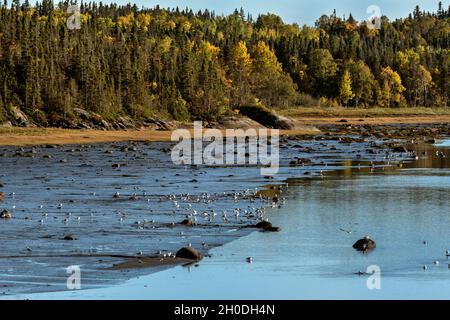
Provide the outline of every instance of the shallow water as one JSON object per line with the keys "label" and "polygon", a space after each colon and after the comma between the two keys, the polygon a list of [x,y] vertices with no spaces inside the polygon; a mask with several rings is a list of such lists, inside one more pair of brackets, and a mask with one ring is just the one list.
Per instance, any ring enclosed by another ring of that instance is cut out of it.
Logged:
{"label": "shallow water", "polygon": [[[132,280],[122,285],[104,290],[95,290],[31,296],[31,298],[73,298],[172,299],[404,299],[450,299],[450,271],[445,253],[450,247],[450,218],[449,213],[450,171],[446,169],[432,170],[407,170],[399,175],[360,175],[350,178],[335,177],[311,181],[290,188],[285,206],[269,214],[271,221],[282,228],[282,232],[269,234],[257,232],[236,240],[212,251],[212,258],[206,259],[196,268],[179,267],[159,273]],[[381,290],[369,290],[366,284],[368,277],[353,274],[361,270],[365,272],[368,265],[378,265],[381,270]],[[370,234],[377,243],[377,248],[369,254],[358,253],[350,246],[363,234]],[[245,262],[248,255],[253,257],[253,264]],[[425,265],[429,266],[426,272],[421,268]],[[434,261],[440,261],[440,265],[434,265]],[[350,235],[340,229],[351,231]]]}
{"label": "shallow water", "polygon": [[[277,179],[286,179],[289,186],[283,194],[287,202],[280,208],[269,209],[266,216],[283,231],[276,233],[255,232],[240,238],[236,234],[226,240],[226,234],[235,229],[225,227],[220,231],[214,228],[209,235],[218,243],[227,243],[223,246],[210,250],[212,257],[205,259],[194,268],[179,267],[149,275],[129,273],[128,277],[139,276],[119,285],[106,288],[67,292],[12,296],[5,295],[4,298],[45,298],[194,299],[199,298],[240,299],[379,298],[450,298],[450,272],[444,251],[450,248],[450,237],[447,231],[450,224],[449,209],[450,174],[447,160],[429,156],[412,163],[406,163],[401,170],[396,166],[370,168],[364,165],[366,159],[349,161],[359,149],[363,150],[367,145],[347,146],[332,141],[316,142],[301,142],[291,142],[282,152],[284,161],[292,158],[292,150],[299,145],[314,147],[316,151],[315,167],[284,168]],[[218,184],[218,176],[224,178],[231,168],[205,169],[203,188],[210,191],[226,188],[231,191],[243,186],[262,185],[264,181],[253,168],[239,168],[239,179],[230,177],[222,184]],[[121,228],[121,233],[104,232],[108,246],[104,251],[138,250],[140,242],[135,230],[130,226]],[[89,260],[83,268],[83,288],[108,285],[108,279],[104,271],[100,272]],[[183,239],[178,239],[175,232],[168,230],[163,244],[172,243],[174,248],[188,241],[211,240],[203,228]],[[368,290],[366,284],[368,276],[354,274],[359,271],[365,271],[370,264],[381,267],[381,290]],[[377,249],[366,255],[354,251],[350,245],[367,233],[377,242]],[[18,264],[9,259],[11,273],[17,277],[19,273],[36,290],[36,281],[30,281],[30,270],[35,270],[36,259],[28,260],[34,267],[18,272]],[[320,170],[330,170],[322,177],[303,178],[305,171],[316,173]],[[221,201],[215,201],[214,206],[237,206],[225,196]],[[110,282],[114,283],[127,277],[109,272]],[[143,238],[145,244],[155,250],[158,246],[151,239]],[[50,283],[54,286],[60,285],[65,275],[61,264],[61,278]],[[105,184],[106,191],[100,195],[107,199],[114,190]],[[382,153],[370,156],[372,161],[382,161]],[[41,290],[50,281],[46,279],[37,289]],[[254,257],[252,265],[246,262],[248,256]],[[156,168],[153,174],[161,174],[161,168]],[[150,236],[156,230],[145,230]],[[120,243],[124,238],[128,240],[127,245]],[[16,283],[13,289],[24,288]],[[134,209],[139,213],[142,203]],[[158,220],[169,219],[163,214]],[[421,268],[425,265],[429,266],[426,272]],[[89,280],[94,274],[97,282]],[[8,277],[2,274],[2,283]],[[433,264],[436,260],[440,261],[439,266]],[[110,221],[105,213],[105,223]],[[83,247],[83,243],[78,242],[77,246]],[[98,241],[94,236],[90,241]]]}

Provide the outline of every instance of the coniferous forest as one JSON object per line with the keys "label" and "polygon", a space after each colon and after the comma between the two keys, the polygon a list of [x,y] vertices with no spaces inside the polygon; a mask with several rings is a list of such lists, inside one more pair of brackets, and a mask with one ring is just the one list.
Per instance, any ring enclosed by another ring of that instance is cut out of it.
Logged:
{"label": "coniferous forest", "polygon": [[141,9],[134,5],[79,3],[81,28],[69,29],[67,8],[76,2],[54,2],[47,0],[32,5],[27,1],[9,3],[5,0],[0,7],[0,123],[9,120],[14,110],[20,110],[39,126],[67,126],[76,115],[73,110],[82,109],[97,113],[106,119],[128,116],[137,119],[156,117],[183,121],[200,119],[213,122],[237,107],[248,105],[262,105],[273,108],[332,106],[367,108],[448,107],[450,102],[450,9],[440,5],[434,13],[423,12],[418,6],[407,18],[390,21],[383,16],[380,29],[369,28],[366,22],[358,22],[351,16],[324,15],[317,20],[315,26],[302,26],[284,23],[280,17],[270,14],[253,17],[239,9],[226,17],[209,11],[195,12],[188,9],[163,9],[157,6],[152,9]]}

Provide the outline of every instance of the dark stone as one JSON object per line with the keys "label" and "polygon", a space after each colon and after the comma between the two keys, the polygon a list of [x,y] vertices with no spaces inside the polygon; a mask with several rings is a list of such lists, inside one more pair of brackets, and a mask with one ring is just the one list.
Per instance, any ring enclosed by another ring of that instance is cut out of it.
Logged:
{"label": "dark stone", "polygon": [[340,137],[339,141],[342,143],[352,143],[354,140],[350,137]]}
{"label": "dark stone", "polygon": [[7,210],[6,209],[4,210],[0,213],[0,219],[10,219],[12,218],[12,214]]}
{"label": "dark stone", "polygon": [[403,153],[407,153],[408,151],[405,146],[397,145],[399,146],[394,146],[393,149],[394,152]]}
{"label": "dark stone", "polygon": [[264,231],[269,232],[277,232],[281,231],[281,228],[279,227],[267,227],[269,228],[264,228]]}
{"label": "dark stone", "polygon": [[187,219],[183,220],[180,224],[182,225],[191,227],[195,225],[194,221],[191,219]]}
{"label": "dark stone", "polygon": [[254,226],[257,228],[262,229],[272,228],[273,227],[272,223],[271,223],[267,221],[262,221],[258,223]]}
{"label": "dark stone", "polygon": [[72,241],[77,240],[74,236],[70,235],[66,235],[63,239],[63,240],[68,241]]}
{"label": "dark stone", "polygon": [[311,159],[303,158],[297,158],[289,163],[289,164],[291,167],[296,166],[310,166],[312,165],[312,161]]}
{"label": "dark stone", "polygon": [[186,259],[199,261],[199,260],[203,259],[203,254],[199,251],[192,247],[183,247],[185,248],[181,248],[176,254],[177,259],[178,258],[182,258]]}
{"label": "dark stone", "polygon": [[271,222],[267,221],[261,221],[255,225],[256,228],[261,229],[266,232],[278,232],[282,229],[281,228],[277,227],[274,227]]}
{"label": "dark stone", "polygon": [[376,247],[376,243],[371,239],[367,236],[362,239],[358,240],[357,242],[353,244],[353,248],[359,251],[364,251],[364,252],[375,249]]}

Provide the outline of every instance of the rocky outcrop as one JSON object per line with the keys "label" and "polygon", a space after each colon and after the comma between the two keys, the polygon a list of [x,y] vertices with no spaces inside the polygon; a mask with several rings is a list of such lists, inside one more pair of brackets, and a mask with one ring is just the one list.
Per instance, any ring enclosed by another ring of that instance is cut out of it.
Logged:
{"label": "rocky outcrop", "polygon": [[275,112],[265,107],[257,105],[251,105],[239,107],[239,112],[243,115],[253,120],[266,127],[271,128],[279,129],[290,130],[295,128],[294,121],[282,116],[277,115]]}
{"label": "rocky outcrop", "polygon": [[6,128],[10,128],[14,126],[13,125],[11,121],[5,121],[7,122],[0,123],[0,127]]}
{"label": "rocky outcrop", "polygon": [[297,126],[294,120],[286,117],[275,114],[276,118],[274,125],[274,128],[288,130],[292,130],[296,129]]}
{"label": "rocky outcrop", "polygon": [[142,128],[146,128],[156,130],[172,130],[177,128],[177,123],[156,119],[137,120],[127,116],[120,116],[113,121],[107,121],[99,114],[79,108],[74,108],[75,119],[68,126],[69,128],[84,129],[114,130],[125,130],[130,129],[134,130]]}
{"label": "rocky outcrop", "polygon": [[100,115],[96,113],[92,112],[79,108],[74,108],[74,112],[76,119],[72,124],[75,128],[94,129],[102,129],[109,130],[113,129],[113,125],[108,122]]}
{"label": "rocky outcrop", "polygon": [[221,129],[241,129],[245,130],[250,129],[258,129],[265,128],[264,126],[248,117],[238,116],[232,116],[230,117],[225,117],[213,125],[214,128]]}
{"label": "rocky outcrop", "polygon": [[10,110],[11,116],[13,123],[13,125],[21,127],[35,127],[35,124],[30,120],[26,114],[22,112],[19,108],[13,106]]}

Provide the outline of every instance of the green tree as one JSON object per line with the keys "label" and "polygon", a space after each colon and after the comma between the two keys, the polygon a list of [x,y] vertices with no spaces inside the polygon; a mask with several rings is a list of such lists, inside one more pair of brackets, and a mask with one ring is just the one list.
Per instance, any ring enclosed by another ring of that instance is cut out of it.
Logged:
{"label": "green tree", "polygon": [[253,86],[255,95],[265,104],[272,107],[277,105],[280,107],[286,107],[295,99],[296,95],[295,86],[290,76],[284,73],[282,67],[275,54],[265,42],[259,41],[253,48]]}
{"label": "green tree", "polygon": [[333,88],[335,84],[335,79],[338,69],[337,64],[334,59],[329,50],[325,49],[316,49],[311,52],[309,59],[309,74],[312,81],[313,93],[317,95],[321,94],[330,96],[333,95]]}
{"label": "green tree", "polygon": [[374,95],[376,91],[377,86],[377,82],[375,78],[370,69],[363,61],[359,60],[360,61],[350,63],[349,69],[352,81],[352,89],[354,96],[355,106],[358,107],[362,105],[366,107],[374,104]]}

